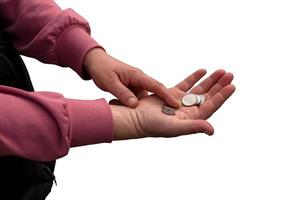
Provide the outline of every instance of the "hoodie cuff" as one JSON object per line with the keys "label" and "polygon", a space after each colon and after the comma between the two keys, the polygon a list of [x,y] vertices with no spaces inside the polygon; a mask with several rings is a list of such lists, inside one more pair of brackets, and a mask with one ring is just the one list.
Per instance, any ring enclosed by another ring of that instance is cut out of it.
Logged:
{"label": "hoodie cuff", "polygon": [[89,74],[85,71],[83,67],[84,59],[88,51],[94,48],[100,48],[106,50],[94,40],[86,31],[81,25],[76,25],[76,24],[69,27],[62,33],[57,41],[56,48],[56,52],[58,59],[59,64],[63,66],[67,66],[74,70],[83,80],[90,80],[91,78]]}
{"label": "hoodie cuff", "polygon": [[66,100],[69,112],[70,120],[70,135],[71,137],[70,146],[73,147],[101,143],[111,143],[113,139],[113,128],[112,113],[110,108],[105,99],[89,100],[85,100],[71,99],[67,98]]}

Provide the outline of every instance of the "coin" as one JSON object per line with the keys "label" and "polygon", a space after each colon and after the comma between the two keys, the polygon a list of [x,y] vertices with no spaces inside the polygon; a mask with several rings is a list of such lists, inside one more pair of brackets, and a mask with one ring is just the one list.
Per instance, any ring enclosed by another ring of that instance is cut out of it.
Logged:
{"label": "coin", "polygon": [[205,96],[206,95],[198,95],[190,93],[186,94],[182,99],[182,104],[185,106],[191,106],[198,105],[204,103],[206,99]]}
{"label": "coin", "polygon": [[201,95],[196,95],[197,99],[196,105],[201,104],[202,103],[202,99]]}
{"label": "coin", "polygon": [[186,106],[192,106],[196,104],[197,104],[198,99],[197,96],[197,95],[190,93],[186,94],[182,99],[182,104]]}
{"label": "coin", "polygon": [[206,99],[205,95],[198,95],[196,96],[200,96],[199,97],[201,100],[200,104],[203,104],[204,103]]}
{"label": "coin", "polygon": [[162,106],[162,111],[164,114],[171,115],[175,115],[175,113],[176,109],[169,107],[165,105]]}

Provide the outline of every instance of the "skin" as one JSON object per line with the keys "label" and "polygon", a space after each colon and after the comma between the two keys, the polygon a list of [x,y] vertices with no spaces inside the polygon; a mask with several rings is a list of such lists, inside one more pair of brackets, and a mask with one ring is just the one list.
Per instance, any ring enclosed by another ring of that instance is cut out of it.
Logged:
{"label": "skin", "polygon": [[114,140],[132,139],[136,138],[151,137],[172,137],[196,133],[205,133],[211,136],[214,132],[214,128],[206,120],[220,108],[223,104],[235,91],[235,87],[231,83],[233,79],[233,73],[227,73],[223,70],[218,70],[213,73],[198,85],[194,86],[196,82],[200,80],[206,73],[205,69],[200,69],[189,76],[174,87],[169,89],[168,92],[174,96],[179,101],[188,91],[197,94],[203,94],[206,96],[206,100],[202,105],[189,107],[181,106],[176,112],[175,116],[166,115],[161,112],[162,105],[165,103],[163,99],[154,94],[141,99],[137,107],[133,108],[127,107],[118,100],[113,100],[109,103],[112,111],[114,130]]}
{"label": "skin", "polygon": [[144,73],[139,69],[122,62],[113,57],[109,55],[103,50],[100,48],[94,48],[88,52],[84,60],[84,69],[91,77],[91,78],[98,87],[103,90],[109,92],[119,99],[122,103],[132,108],[138,106],[139,101],[137,100],[148,96],[148,90],[166,101],[171,107],[177,108],[180,106],[180,102],[173,96],[163,84],[156,80],[150,77]]}

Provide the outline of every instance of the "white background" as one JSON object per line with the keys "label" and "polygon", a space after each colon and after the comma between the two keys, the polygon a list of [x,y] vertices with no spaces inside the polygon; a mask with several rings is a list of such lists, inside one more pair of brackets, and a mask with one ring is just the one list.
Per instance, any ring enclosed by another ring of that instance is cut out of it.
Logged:
{"label": "white background", "polygon": [[[58,185],[53,187],[49,200],[67,199],[80,200],[84,199],[93,200],[103,199],[108,200],[123,199],[138,200],[169,199],[210,200],[229,199],[233,200],[274,199],[300,199],[300,166],[299,157],[300,147],[299,108],[300,24],[299,1],[285,0],[278,1],[274,0],[209,0],[205,1],[201,0],[109,0],[105,1],[79,0],[61,0],[56,2],[63,8],[71,7],[87,19],[91,25],[93,37],[104,46],[109,54],[127,63],[140,68],[149,75],[163,82],[166,86],[171,87],[198,68],[206,68],[210,73],[219,68],[223,68],[234,73],[235,77],[236,92],[228,102],[213,116],[208,120],[215,126],[215,135],[211,137],[199,134],[168,139],[158,139],[150,138],[109,143],[71,149],[67,156],[57,161],[56,170]],[[58,92],[69,98],[88,99],[105,98],[109,100],[112,96],[100,90],[90,81],[82,81],[73,70],[42,64],[32,59],[26,58],[26,62],[36,91],[51,91]]]}

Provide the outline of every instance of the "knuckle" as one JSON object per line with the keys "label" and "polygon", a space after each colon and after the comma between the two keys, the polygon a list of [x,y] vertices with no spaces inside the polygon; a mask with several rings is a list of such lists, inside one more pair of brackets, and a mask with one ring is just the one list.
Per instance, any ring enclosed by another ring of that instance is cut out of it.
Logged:
{"label": "knuckle", "polygon": [[130,95],[131,97],[131,92],[128,90],[120,90],[118,94],[119,96],[119,98],[125,99],[129,97]]}
{"label": "knuckle", "polygon": [[134,67],[130,67],[128,71],[130,72],[128,73],[134,74],[138,73],[138,71],[139,73],[138,68]]}
{"label": "knuckle", "polygon": [[107,81],[115,81],[116,79],[116,74],[112,72],[113,73],[109,73],[106,75]]}
{"label": "knuckle", "polygon": [[133,66],[130,68],[135,71],[140,71],[138,72],[142,71],[138,68]]}
{"label": "knuckle", "polygon": [[194,74],[193,77],[192,75],[188,81],[192,83],[199,81],[198,80],[196,76]]}
{"label": "knuckle", "polygon": [[133,71],[131,72],[132,74],[133,75],[137,77],[141,77],[144,76],[144,73],[137,68],[131,70]]}

